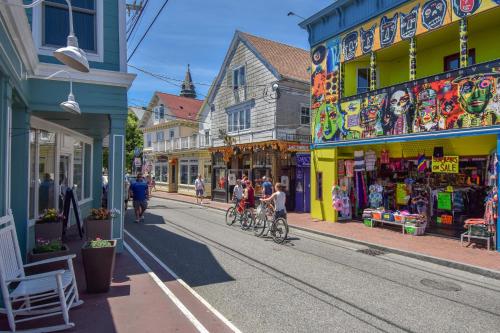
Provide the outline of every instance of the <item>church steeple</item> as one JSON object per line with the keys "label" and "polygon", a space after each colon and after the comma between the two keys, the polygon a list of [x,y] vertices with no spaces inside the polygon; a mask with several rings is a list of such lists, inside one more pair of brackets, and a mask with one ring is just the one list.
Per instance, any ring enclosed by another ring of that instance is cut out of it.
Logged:
{"label": "church steeple", "polygon": [[181,91],[180,96],[190,98],[196,98],[196,93],[194,84],[193,84],[191,75],[190,70],[190,65],[188,64],[187,70],[184,81],[182,84],[182,88]]}

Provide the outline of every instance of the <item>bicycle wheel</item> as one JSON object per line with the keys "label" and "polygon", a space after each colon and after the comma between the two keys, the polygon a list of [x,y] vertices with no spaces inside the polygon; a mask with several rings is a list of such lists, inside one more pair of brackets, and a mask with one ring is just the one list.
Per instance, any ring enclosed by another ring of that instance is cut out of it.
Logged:
{"label": "bicycle wheel", "polygon": [[264,213],[263,216],[259,216],[255,219],[254,228],[253,226],[254,235],[258,237],[260,237],[263,235],[266,228],[267,220],[267,218]]}
{"label": "bicycle wheel", "polygon": [[243,230],[247,230],[251,228],[254,224],[254,218],[250,211],[246,210],[245,210],[242,217],[241,222],[241,227]]}
{"label": "bicycle wheel", "polygon": [[271,227],[271,234],[273,239],[275,243],[281,244],[282,243],[286,240],[288,233],[289,230],[287,222],[284,218],[277,218],[273,223]]}
{"label": "bicycle wheel", "polygon": [[234,207],[231,207],[227,209],[226,214],[226,224],[229,225],[233,225],[236,219],[237,215],[237,213]]}

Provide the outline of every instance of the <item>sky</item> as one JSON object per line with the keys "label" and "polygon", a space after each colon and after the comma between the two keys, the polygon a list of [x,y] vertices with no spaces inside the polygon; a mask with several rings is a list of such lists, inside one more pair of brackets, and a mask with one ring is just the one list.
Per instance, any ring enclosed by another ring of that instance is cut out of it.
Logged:
{"label": "sky", "polygon": [[[307,32],[298,26],[302,18],[286,15],[291,11],[305,18],[309,17],[334,2],[333,0],[169,0],[163,11],[133,56],[128,63],[144,70],[178,80],[183,80],[189,63],[199,99],[203,99],[207,93],[210,84],[218,73],[234,34],[238,30],[305,49],[309,49]],[[168,83],[129,67],[129,72],[136,73],[137,77],[129,91],[129,105],[147,106],[155,90],[175,94],[180,94],[180,82],[172,81]],[[128,41],[129,56],[134,48],[163,3],[163,0],[150,0],[134,33]]]}

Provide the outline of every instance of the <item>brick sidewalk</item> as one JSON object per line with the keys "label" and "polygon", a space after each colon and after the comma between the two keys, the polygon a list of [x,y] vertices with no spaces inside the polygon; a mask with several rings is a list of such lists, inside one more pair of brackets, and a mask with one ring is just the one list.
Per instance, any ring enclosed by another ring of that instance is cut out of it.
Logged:
{"label": "brick sidewalk", "polygon": [[[384,227],[382,228],[368,228],[361,223],[355,222],[334,223],[322,221],[317,221],[312,219],[309,214],[288,213],[288,222],[290,226],[331,235],[337,237],[354,241],[366,243],[397,250],[437,258],[443,260],[486,269],[500,272],[500,253],[495,251],[488,251],[485,247],[477,246],[473,244],[469,246],[461,246],[460,240],[441,237],[430,235],[418,236],[404,235],[398,230]],[[175,193],[155,192],[152,195],[156,197],[185,202],[190,203],[196,203],[196,198]],[[215,209],[226,210],[231,204],[215,202],[205,199],[204,206],[210,207]]]}

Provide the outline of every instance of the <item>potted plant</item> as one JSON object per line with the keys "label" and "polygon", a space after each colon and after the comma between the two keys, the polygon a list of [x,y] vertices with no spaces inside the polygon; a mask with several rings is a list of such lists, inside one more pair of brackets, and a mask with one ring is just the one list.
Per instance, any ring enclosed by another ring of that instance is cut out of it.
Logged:
{"label": "potted plant", "polygon": [[[29,254],[28,257],[29,262],[35,262],[56,257],[68,255],[69,253],[69,249],[66,245],[62,243],[60,239],[54,240],[47,240],[39,237],[36,241],[36,245]],[[38,266],[30,267],[27,272],[30,274],[42,273],[59,269],[66,269],[66,261],[61,261],[63,262],[58,262],[46,264]]]}
{"label": "potted plant", "polygon": [[105,240],[97,238],[97,239],[89,241],[82,247],[82,255],[87,287],[87,291],[90,293],[99,293],[106,292],[109,290],[113,272],[114,266],[116,246],[116,240]]}
{"label": "potted plant", "polygon": [[43,213],[35,223],[35,239],[41,239],[47,241],[57,240],[61,240],[62,236],[63,228],[63,223],[62,223],[64,216],[56,211],[58,210],[51,208],[53,209],[46,209]]}
{"label": "potted plant", "polygon": [[111,230],[112,226],[111,224],[112,212],[104,208],[100,208],[98,209],[92,209],[90,215],[85,219],[84,224],[84,229],[87,240],[91,240],[99,238],[104,239],[111,239]]}

